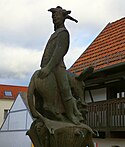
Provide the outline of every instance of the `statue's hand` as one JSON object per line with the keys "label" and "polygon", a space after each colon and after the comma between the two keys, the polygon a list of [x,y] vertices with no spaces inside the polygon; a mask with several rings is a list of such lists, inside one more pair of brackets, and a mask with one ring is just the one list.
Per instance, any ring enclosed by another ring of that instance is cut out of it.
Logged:
{"label": "statue's hand", "polygon": [[49,75],[50,71],[50,70],[47,66],[43,68],[41,68],[41,70],[39,72],[39,76],[42,80],[43,79]]}

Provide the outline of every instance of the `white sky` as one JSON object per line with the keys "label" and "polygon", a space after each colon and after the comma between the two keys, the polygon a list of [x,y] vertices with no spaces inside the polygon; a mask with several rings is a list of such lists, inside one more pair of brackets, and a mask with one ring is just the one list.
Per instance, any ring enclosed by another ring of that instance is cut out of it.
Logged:
{"label": "white sky", "polygon": [[46,43],[49,37],[53,32],[53,26],[51,18],[51,13],[47,11],[50,8],[58,6],[62,6],[64,9],[72,11],[71,16],[80,21],[77,24],[69,20],[66,20],[66,26],[70,33],[71,40],[70,45],[69,51],[65,58],[65,62],[68,69],[75,61],[84,51],[109,22],[115,21],[125,16],[125,0],[0,0],[0,60],[1,58],[0,67],[0,84],[28,85],[30,78],[34,71],[40,68],[39,66]]}

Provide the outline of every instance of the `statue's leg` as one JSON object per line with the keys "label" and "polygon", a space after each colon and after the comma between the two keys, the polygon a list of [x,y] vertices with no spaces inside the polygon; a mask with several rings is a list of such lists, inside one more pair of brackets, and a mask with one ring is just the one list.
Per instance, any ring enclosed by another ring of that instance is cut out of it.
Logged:
{"label": "statue's leg", "polygon": [[57,67],[55,71],[54,72],[56,79],[59,89],[59,91],[61,95],[64,106],[67,116],[73,123],[78,124],[79,124],[79,119],[76,114],[76,112],[79,116],[81,114],[77,108],[77,107],[74,100],[76,99],[72,96],[71,90],[68,79],[66,70],[64,69],[66,68],[61,67]]}
{"label": "statue's leg", "polygon": [[80,111],[78,109],[76,99],[74,99],[74,114],[76,115],[80,122],[84,120],[82,116],[82,112],[81,114]]}
{"label": "statue's leg", "polygon": [[74,103],[72,99],[71,99],[67,101],[62,102],[64,103],[64,105],[66,113],[67,116],[69,120],[76,124],[80,124],[79,119],[75,116],[74,111],[74,107],[73,109]]}
{"label": "statue's leg", "polygon": [[[68,77],[72,92],[72,94],[77,100],[75,107],[76,107],[74,110],[76,114],[79,118],[80,121],[83,122],[84,122],[85,118],[85,113],[83,112],[87,112],[87,104],[85,102],[85,97],[84,99],[85,92],[84,94],[85,85],[83,81],[77,79],[77,76],[74,74],[70,74],[72,73],[67,72]],[[79,110],[82,114],[82,118],[80,113],[80,116],[79,114]]]}

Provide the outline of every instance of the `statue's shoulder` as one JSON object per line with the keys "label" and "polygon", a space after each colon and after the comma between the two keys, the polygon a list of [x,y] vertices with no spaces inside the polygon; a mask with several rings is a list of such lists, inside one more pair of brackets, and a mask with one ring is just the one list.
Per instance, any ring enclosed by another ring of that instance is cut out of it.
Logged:
{"label": "statue's shoulder", "polygon": [[58,29],[51,35],[50,40],[53,39],[59,35],[60,33],[65,32],[69,34],[68,30],[65,28],[60,28]]}
{"label": "statue's shoulder", "polygon": [[59,33],[63,32],[67,32],[68,34],[68,30],[65,28],[59,28],[55,33],[59,34]]}

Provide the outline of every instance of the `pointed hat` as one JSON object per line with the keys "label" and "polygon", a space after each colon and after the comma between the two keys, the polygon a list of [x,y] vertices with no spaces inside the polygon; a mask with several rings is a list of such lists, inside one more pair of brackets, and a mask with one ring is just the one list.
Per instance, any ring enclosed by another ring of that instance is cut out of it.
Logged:
{"label": "pointed hat", "polygon": [[71,12],[70,10],[66,10],[59,6],[55,7],[57,8],[52,8],[47,11],[49,11],[53,13],[57,12],[58,11],[62,12],[65,18],[65,19],[69,19],[76,22],[77,24],[78,21],[69,15]]}

